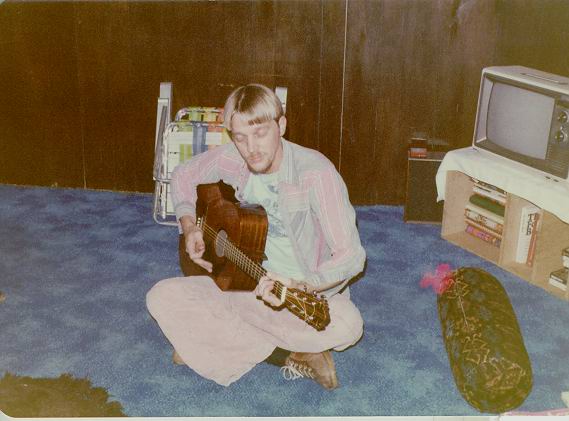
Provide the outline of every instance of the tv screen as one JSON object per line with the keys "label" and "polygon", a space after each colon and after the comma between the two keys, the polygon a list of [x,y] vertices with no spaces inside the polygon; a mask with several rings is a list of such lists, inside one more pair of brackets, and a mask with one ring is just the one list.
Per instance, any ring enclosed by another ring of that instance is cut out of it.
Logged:
{"label": "tv screen", "polygon": [[517,86],[494,81],[491,89],[486,118],[486,135],[488,140],[497,146],[524,156],[539,159],[545,159],[548,145],[548,139],[551,127],[551,120],[555,103],[554,98],[528,89],[524,89]]}

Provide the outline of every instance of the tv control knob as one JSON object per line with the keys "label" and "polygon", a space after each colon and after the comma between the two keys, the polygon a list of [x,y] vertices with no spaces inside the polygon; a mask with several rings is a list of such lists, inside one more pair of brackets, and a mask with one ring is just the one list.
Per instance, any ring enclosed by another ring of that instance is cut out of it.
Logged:
{"label": "tv control knob", "polygon": [[557,119],[559,122],[563,124],[569,121],[569,115],[567,111],[561,111],[558,116]]}
{"label": "tv control knob", "polygon": [[567,137],[567,136],[562,130],[558,130],[560,131],[557,131],[554,137],[554,140],[557,142],[562,142],[566,141]]}

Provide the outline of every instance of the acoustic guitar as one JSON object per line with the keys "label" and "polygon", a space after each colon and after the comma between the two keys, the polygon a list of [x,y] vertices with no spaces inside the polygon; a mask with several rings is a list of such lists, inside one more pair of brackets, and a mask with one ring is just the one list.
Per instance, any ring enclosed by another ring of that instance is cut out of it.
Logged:
{"label": "acoustic guitar", "polygon": [[[266,275],[266,270],[260,265],[265,258],[264,251],[268,226],[267,214],[262,206],[237,202],[233,188],[225,183],[220,182],[213,184],[202,184],[197,187],[198,197],[196,206],[197,224],[202,230],[206,247],[204,259],[214,264],[210,275],[222,291],[240,290],[254,290],[260,279]],[[328,304],[326,298],[315,293],[287,287],[276,280],[272,292],[283,301],[284,307],[318,331],[324,330],[330,321]]]}

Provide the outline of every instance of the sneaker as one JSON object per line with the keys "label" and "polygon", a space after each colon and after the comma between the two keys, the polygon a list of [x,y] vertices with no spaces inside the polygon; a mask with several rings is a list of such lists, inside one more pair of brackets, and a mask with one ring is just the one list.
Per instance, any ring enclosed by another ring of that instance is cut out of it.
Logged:
{"label": "sneaker", "polygon": [[185,363],[177,352],[174,349],[172,359],[174,364],[179,365],[185,365]]}
{"label": "sneaker", "polygon": [[299,378],[310,378],[314,380],[324,388],[330,390],[337,388],[338,384],[334,362],[331,353],[328,351],[318,353],[306,353],[292,352],[287,358],[284,365],[281,369],[284,378],[288,380],[295,380]]}

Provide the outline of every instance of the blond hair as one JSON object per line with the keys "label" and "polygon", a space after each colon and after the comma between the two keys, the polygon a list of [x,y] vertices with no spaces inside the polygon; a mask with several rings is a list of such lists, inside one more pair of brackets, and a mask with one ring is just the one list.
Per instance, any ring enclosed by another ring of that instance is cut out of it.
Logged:
{"label": "blond hair", "polygon": [[235,114],[239,114],[248,121],[249,125],[260,124],[273,120],[278,121],[284,114],[281,102],[274,92],[264,85],[258,84],[250,84],[240,87],[232,92],[226,101],[224,108],[224,126],[231,132],[231,122],[232,118]]}

